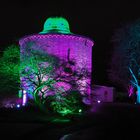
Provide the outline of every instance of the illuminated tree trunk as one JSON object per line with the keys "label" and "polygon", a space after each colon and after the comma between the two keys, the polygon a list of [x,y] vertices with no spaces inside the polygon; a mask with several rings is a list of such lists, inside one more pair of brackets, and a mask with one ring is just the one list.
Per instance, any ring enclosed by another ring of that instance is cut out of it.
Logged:
{"label": "illuminated tree trunk", "polygon": [[140,87],[138,83],[138,81],[135,75],[130,67],[129,66],[129,70],[133,78],[133,80],[131,80],[132,85],[137,88],[137,97],[136,101],[139,105],[140,103]]}
{"label": "illuminated tree trunk", "polygon": [[138,84],[137,89],[137,103],[140,104],[140,86]]}

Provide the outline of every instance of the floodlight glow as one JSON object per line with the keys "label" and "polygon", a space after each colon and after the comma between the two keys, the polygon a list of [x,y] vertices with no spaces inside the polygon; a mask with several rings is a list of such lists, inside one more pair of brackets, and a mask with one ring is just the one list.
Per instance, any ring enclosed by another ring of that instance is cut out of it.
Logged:
{"label": "floodlight glow", "polygon": [[101,103],[101,101],[99,100],[96,102]]}
{"label": "floodlight glow", "polygon": [[82,109],[79,109],[79,113],[83,112],[82,111]]}
{"label": "floodlight glow", "polygon": [[23,100],[22,105],[25,106],[27,101],[27,96],[26,92],[24,93],[23,94]]}
{"label": "floodlight glow", "polygon": [[23,90],[23,94],[26,94],[26,90]]}
{"label": "floodlight glow", "polygon": [[20,104],[17,104],[16,107],[19,108],[20,108]]}

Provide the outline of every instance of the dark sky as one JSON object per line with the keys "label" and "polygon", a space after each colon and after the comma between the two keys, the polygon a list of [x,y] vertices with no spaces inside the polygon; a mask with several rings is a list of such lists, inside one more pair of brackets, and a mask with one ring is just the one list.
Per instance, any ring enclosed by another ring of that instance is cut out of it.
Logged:
{"label": "dark sky", "polygon": [[3,51],[6,46],[13,43],[17,42],[19,38],[23,37],[23,36],[31,34],[40,32],[42,30],[43,24],[46,19],[51,16],[63,16],[69,21],[71,32],[89,37],[95,41],[95,45],[93,49],[93,62],[94,72],[93,76],[94,80],[97,84],[106,84],[108,80],[107,75],[107,71],[106,73],[108,63],[109,63],[112,46],[111,42],[110,44],[111,37],[115,29],[119,28],[123,24],[134,20],[140,18],[140,7],[138,3],[130,2],[122,0],[102,1],[104,0],[76,0],[73,2],[69,0],[62,1],[58,0],[54,1],[55,0],[43,0],[45,1],[39,0],[40,1],[32,0],[15,1],[13,0],[4,0],[4,2],[0,2],[0,15],[1,19],[0,24],[0,50]]}

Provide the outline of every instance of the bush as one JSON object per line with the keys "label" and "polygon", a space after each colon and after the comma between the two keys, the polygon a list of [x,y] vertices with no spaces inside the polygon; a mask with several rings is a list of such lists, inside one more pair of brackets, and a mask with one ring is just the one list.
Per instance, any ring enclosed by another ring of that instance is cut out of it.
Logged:
{"label": "bush", "polygon": [[47,112],[60,115],[63,116],[69,115],[71,114],[75,115],[73,114],[81,114],[84,110],[86,107],[84,103],[82,101],[82,96],[77,91],[73,91],[69,93],[58,93],[54,95],[49,96],[47,97],[44,105],[45,105],[46,109]]}

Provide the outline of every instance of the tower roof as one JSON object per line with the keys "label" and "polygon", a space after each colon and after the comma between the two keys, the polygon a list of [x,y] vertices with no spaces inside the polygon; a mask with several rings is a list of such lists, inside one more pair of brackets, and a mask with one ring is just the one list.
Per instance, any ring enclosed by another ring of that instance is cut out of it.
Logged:
{"label": "tower roof", "polygon": [[74,34],[70,32],[69,24],[67,20],[65,18],[61,17],[50,17],[48,18],[47,18],[44,24],[43,31],[40,32],[36,34],[28,35],[23,37],[19,40],[19,44],[21,45],[27,42],[29,42],[33,40],[40,41],[46,39],[59,39],[61,40],[62,38],[67,40],[68,38],[69,42],[73,40],[80,41],[85,43],[85,45],[92,46],[94,45],[94,41],[91,39],[84,36]]}
{"label": "tower roof", "polygon": [[54,33],[70,34],[71,34],[68,21],[64,18],[62,17],[49,17],[51,18],[47,18],[44,24],[44,26],[43,31],[38,34]]}

